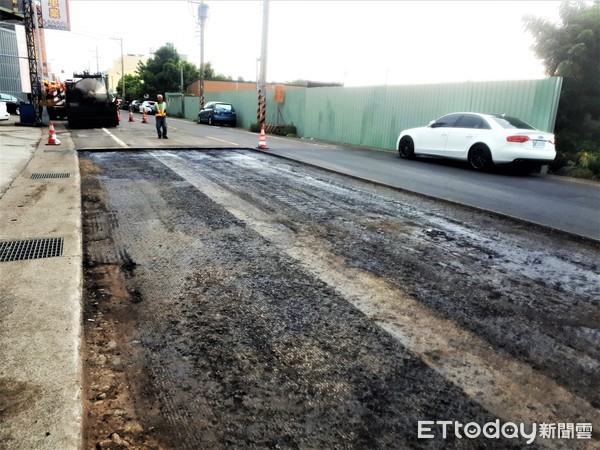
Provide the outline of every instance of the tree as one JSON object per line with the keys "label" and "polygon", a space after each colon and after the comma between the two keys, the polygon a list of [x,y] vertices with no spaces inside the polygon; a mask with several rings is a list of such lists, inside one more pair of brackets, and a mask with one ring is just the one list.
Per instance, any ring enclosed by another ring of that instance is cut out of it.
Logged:
{"label": "tree", "polygon": [[204,80],[230,81],[233,81],[233,78],[231,76],[227,76],[223,74],[217,74],[212,66],[211,62],[208,62],[204,64]]}
{"label": "tree", "polygon": [[[141,80],[138,75],[132,75],[126,74],[124,78],[125,80],[125,100],[129,101],[139,99],[143,96],[143,90],[144,88]],[[120,94],[122,91],[122,79],[120,79],[117,85],[116,90],[117,94]]]}
{"label": "tree", "polygon": [[561,23],[555,24],[543,19],[530,16],[524,17],[525,27],[533,36],[535,41],[533,48],[536,55],[544,61],[547,75],[563,77],[563,85],[557,115],[555,130],[558,155],[555,166],[572,162],[600,176],[600,0],[596,0],[592,3],[581,0],[573,1],[564,0],[560,7],[560,15]]}
{"label": "tree", "polygon": [[[187,61],[182,61],[181,64],[183,72],[183,86],[180,88],[183,92],[189,84],[198,79],[200,71],[196,66],[192,64]],[[181,75],[179,83],[181,85]]]}
{"label": "tree", "polygon": [[173,44],[167,43],[156,51],[153,58],[148,59],[146,64],[139,62],[137,72],[144,85],[144,94],[148,94],[153,99],[158,93],[174,92],[180,92],[181,76],[183,72],[184,85],[198,78],[199,72],[197,68],[192,64],[186,61],[182,61]]}

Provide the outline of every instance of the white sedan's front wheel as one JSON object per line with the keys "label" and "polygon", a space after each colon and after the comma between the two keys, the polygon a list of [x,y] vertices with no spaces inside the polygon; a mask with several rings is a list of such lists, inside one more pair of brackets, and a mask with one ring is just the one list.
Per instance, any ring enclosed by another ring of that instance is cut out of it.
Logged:
{"label": "white sedan's front wheel", "polygon": [[414,143],[412,139],[408,136],[404,136],[400,141],[398,147],[399,156],[406,159],[410,159],[414,158]]}

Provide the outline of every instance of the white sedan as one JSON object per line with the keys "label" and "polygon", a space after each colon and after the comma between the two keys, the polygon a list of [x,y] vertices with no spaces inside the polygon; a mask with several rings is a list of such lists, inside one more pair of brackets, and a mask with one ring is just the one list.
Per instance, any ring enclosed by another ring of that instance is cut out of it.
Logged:
{"label": "white sedan", "polygon": [[0,102],[0,120],[7,120],[10,118],[10,114],[7,111],[7,106],[5,102]]}
{"label": "white sedan", "polygon": [[140,105],[139,109],[139,112],[143,114],[145,111],[146,113],[147,114],[154,114],[154,110],[153,108],[156,102],[152,101],[145,101]]}
{"label": "white sedan", "polygon": [[467,161],[474,170],[488,169],[497,164],[521,163],[533,171],[552,162],[556,156],[555,145],[555,138],[553,134],[540,131],[519,119],[502,115],[493,115],[474,113],[452,113],[433,121],[426,127],[415,128],[402,131],[397,140],[397,147],[400,157],[410,159],[417,155],[433,156]]}

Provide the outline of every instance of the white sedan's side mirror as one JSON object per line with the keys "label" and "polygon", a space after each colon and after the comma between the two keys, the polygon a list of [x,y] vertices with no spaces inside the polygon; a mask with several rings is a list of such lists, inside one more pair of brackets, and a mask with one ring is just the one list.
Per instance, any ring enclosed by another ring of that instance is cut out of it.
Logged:
{"label": "white sedan's side mirror", "polygon": [[432,120],[428,125],[429,127],[433,127],[435,125],[436,121],[434,120]]}

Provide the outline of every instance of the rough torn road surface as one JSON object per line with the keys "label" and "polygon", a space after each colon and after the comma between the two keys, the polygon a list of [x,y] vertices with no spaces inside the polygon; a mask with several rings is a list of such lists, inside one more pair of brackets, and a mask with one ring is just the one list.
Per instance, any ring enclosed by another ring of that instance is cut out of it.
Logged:
{"label": "rough torn road surface", "polygon": [[[231,448],[595,448],[600,434],[600,335],[598,247],[592,243],[574,240],[510,221],[244,150],[80,153],[84,223],[85,280],[84,293],[86,405],[85,448],[194,449]],[[524,434],[505,427],[496,436],[486,437],[480,428],[488,424],[521,426]],[[568,424],[572,433],[542,434],[543,424]],[[420,429],[419,421],[452,421],[446,430],[437,423]]]}

